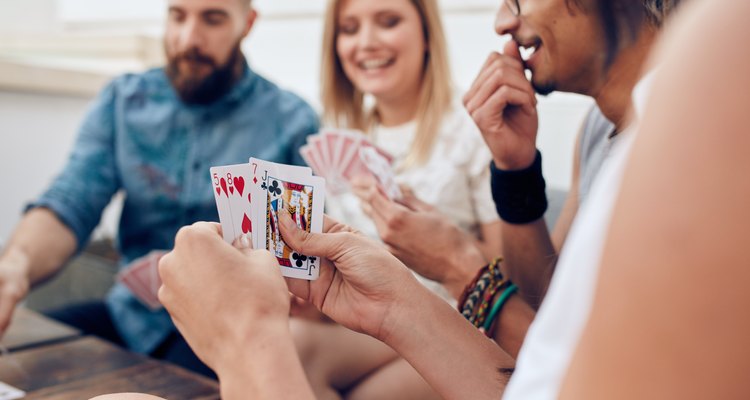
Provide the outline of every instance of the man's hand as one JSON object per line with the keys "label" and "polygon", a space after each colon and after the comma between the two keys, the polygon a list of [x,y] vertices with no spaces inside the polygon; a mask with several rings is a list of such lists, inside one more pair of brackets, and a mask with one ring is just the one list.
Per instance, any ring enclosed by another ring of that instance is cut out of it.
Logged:
{"label": "man's hand", "polygon": [[448,218],[440,213],[432,206],[419,200],[410,190],[403,190],[404,196],[398,204],[386,198],[376,185],[369,185],[362,180],[354,184],[354,191],[361,200],[364,212],[373,220],[381,238],[390,252],[413,270],[426,278],[442,283],[455,298],[459,297],[464,288],[473,278],[476,273],[486,262],[474,239],[450,222]]}
{"label": "man's hand", "polygon": [[219,224],[202,222],[181,229],[177,234],[174,250],[160,260],[159,271],[163,284],[159,291],[159,299],[169,312],[178,328],[199,357],[214,370],[218,370],[235,358],[237,349],[247,346],[247,342],[262,333],[288,330],[289,294],[276,259],[269,252],[247,248],[239,250],[223,241]]}
{"label": "man's hand", "polygon": [[11,252],[3,255],[0,259],[0,337],[3,336],[10,324],[16,305],[28,294],[30,286],[27,269],[27,260],[20,254]]}
{"label": "man's hand", "polygon": [[532,164],[535,156],[538,121],[535,92],[524,73],[524,65],[516,42],[512,40],[505,45],[504,54],[494,53],[489,56],[478,76],[463,99],[464,105],[480,130],[493,156],[496,167],[505,170],[521,170]]}

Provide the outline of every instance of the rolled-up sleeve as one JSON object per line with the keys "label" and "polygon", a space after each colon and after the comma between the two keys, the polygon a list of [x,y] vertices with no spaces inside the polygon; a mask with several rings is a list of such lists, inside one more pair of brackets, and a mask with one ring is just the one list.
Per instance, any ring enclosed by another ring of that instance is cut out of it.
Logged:
{"label": "rolled-up sleeve", "polygon": [[79,251],[85,245],[92,231],[98,224],[104,209],[120,186],[120,180],[117,173],[114,146],[115,121],[114,116],[116,93],[115,83],[106,87],[89,108],[70,156],[65,167],[39,199],[28,206],[26,210],[41,207],[51,210],[76,235]]}

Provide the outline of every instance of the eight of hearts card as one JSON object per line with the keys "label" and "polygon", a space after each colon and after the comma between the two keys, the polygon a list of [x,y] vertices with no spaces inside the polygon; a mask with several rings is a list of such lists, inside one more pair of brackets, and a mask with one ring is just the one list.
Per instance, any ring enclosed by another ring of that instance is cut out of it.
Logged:
{"label": "eight of hearts card", "polygon": [[279,229],[279,211],[285,209],[299,228],[309,232],[320,233],[322,229],[326,186],[324,178],[313,176],[309,168],[292,166],[274,163],[254,158],[250,158],[250,165],[254,175],[250,188],[253,201],[253,235],[255,248],[263,248],[268,250],[277,258],[283,276],[314,281],[319,275],[320,261],[318,257],[297,253],[284,242]]}
{"label": "eight of hearts card", "polygon": [[227,166],[212,167],[210,171],[214,195],[222,228],[224,241],[231,244],[242,235],[252,236],[252,197],[250,191],[252,172],[249,164],[238,164]]}

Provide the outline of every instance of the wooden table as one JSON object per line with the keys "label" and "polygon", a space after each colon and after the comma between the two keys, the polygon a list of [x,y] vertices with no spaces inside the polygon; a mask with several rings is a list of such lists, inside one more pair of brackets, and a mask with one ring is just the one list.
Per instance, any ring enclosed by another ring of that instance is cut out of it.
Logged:
{"label": "wooden table", "polygon": [[81,335],[80,331],[68,326],[43,316],[33,311],[19,306],[14,312],[12,321],[9,329],[0,341],[1,344],[11,351],[15,351],[30,347],[73,339]]}
{"label": "wooden table", "polygon": [[[0,380],[27,392],[25,399],[87,399],[101,394],[123,392],[138,392],[147,393],[173,400],[186,399],[219,399],[219,390],[217,382],[174,365],[129,352],[100,339],[89,336],[72,336],[31,344],[27,343],[10,353],[9,357],[0,357]],[[49,320],[29,311],[36,321]]]}

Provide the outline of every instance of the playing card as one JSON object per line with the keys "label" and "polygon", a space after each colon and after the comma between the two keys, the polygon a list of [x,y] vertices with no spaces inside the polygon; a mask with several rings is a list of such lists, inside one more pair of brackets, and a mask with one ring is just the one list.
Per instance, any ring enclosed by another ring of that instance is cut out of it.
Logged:
{"label": "playing card", "polygon": [[331,161],[332,163],[326,176],[327,182],[327,189],[330,193],[337,194],[341,194],[351,189],[349,183],[342,175],[343,169],[355,154],[360,142],[365,137],[361,132],[341,130],[327,130],[322,133],[325,137],[324,141],[329,144],[333,143],[331,154]]}
{"label": "playing card", "polygon": [[214,189],[214,193],[223,233],[223,237],[226,242],[231,244],[236,239],[242,235],[252,236],[252,199],[249,188],[252,177],[252,170],[250,164],[238,164],[228,166],[212,167],[210,171]]}
{"label": "playing card", "polygon": [[147,298],[148,287],[144,281],[140,280],[135,272],[137,269],[136,267],[143,265],[144,266],[148,264],[146,257],[142,257],[137,259],[117,274],[117,281],[125,285],[135,296],[138,299],[148,306],[146,300],[141,300]]}
{"label": "playing card", "polygon": [[324,129],[321,133],[326,153],[328,157],[329,165],[334,166],[336,165],[338,141],[338,136],[329,134]]}
{"label": "playing card", "polygon": [[[312,171],[310,167],[294,166],[274,163],[254,158],[251,158],[248,165],[251,171],[250,186],[250,196],[254,199],[260,199],[264,193],[268,185],[268,176],[269,168],[275,168],[283,167],[285,171],[304,177],[308,177],[312,176]],[[251,220],[253,225],[261,229],[266,220],[264,218],[265,210],[264,206],[254,204],[252,208]],[[260,239],[263,235],[263,231],[259,234],[255,234],[251,235],[251,241],[254,248],[262,248]]]}
{"label": "playing card", "polygon": [[158,299],[158,291],[161,284],[161,280],[158,274],[158,262],[163,255],[168,252],[161,250],[154,250],[148,254],[133,261],[117,275],[117,280],[122,283],[131,290],[135,297],[151,310],[159,310],[162,306]]}
{"label": "playing card", "polygon": [[3,382],[0,382],[0,400],[12,400],[21,399],[25,397],[26,393],[19,389],[9,385]]}
{"label": "playing card", "polygon": [[332,161],[328,150],[328,146],[323,136],[319,134],[314,135],[310,135],[307,140],[309,145],[313,148],[314,152],[317,154],[317,158],[320,166],[323,170],[330,171],[332,167]]}
{"label": "playing card", "polygon": [[257,175],[262,184],[252,186],[255,211],[254,218],[256,229],[254,237],[256,248],[266,249],[275,255],[282,268],[282,275],[294,278],[313,280],[318,278],[320,262],[319,258],[296,253],[284,242],[280,234],[278,215],[278,210],[286,209],[300,228],[309,232],[322,232],[323,206],[325,195],[325,179],[311,175],[309,170],[304,171],[294,167],[251,158],[250,164],[257,167]]}
{"label": "playing card", "polygon": [[402,197],[402,193],[395,179],[395,176],[388,160],[377,151],[376,147],[372,146],[361,146],[358,155],[361,161],[374,176],[388,197],[392,200],[400,200]]}
{"label": "playing card", "polygon": [[336,153],[335,162],[337,171],[341,173],[343,169],[342,167],[346,165],[350,162],[351,158],[355,156],[360,145],[363,141],[367,141],[365,134],[360,131],[346,130],[337,130],[333,131],[329,130],[324,133],[336,138],[336,142],[335,153]]}
{"label": "playing card", "polygon": [[300,154],[307,165],[311,167],[314,173],[320,176],[325,176],[325,172],[321,166],[320,162],[317,158],[317,153],[315,153],[310,145],[304,145],[300,147]]}
{"label": "playing card", "polygon": [[372,174],[370,170],[359,155],[359,150],[362,146],[360,142],[353,149],[353,154],[346,163],[341,165],[341,175],[347,182],[351,182],[355,178],[363,176],[371,176]]}

